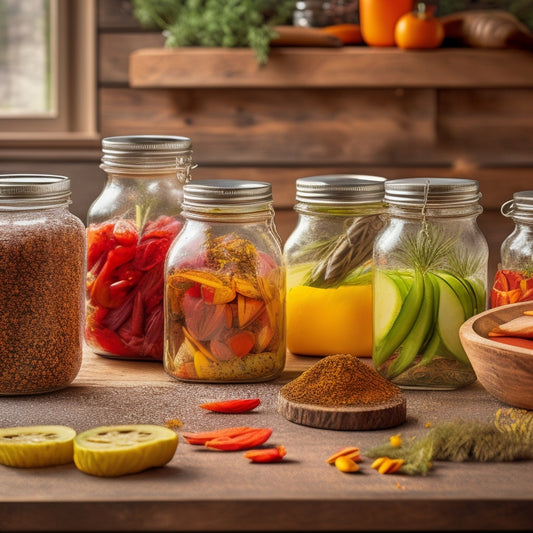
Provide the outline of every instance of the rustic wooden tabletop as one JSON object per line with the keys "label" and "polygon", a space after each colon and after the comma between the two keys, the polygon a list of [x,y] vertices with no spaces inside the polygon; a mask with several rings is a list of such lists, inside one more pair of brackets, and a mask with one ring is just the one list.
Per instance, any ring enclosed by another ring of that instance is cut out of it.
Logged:
{"label": "rustic wooden tabletop", "polygon": [[[427,425],[453,419],[491,421],[498,409],[509,407],[490,396],[478,382],[457,391],[404,391],[407,402],[407,421],[398,427],[371,431],[343,431],[319,429],[292,423],[276,412],[279,388],[314,363],[318,359],[289,356],[284,374],[277,380],[266,383],[240,384],[208,384],[176,382],[166,375],[161,364],[105,359],[87,351],[79,375],[70,388],[38,396],[1,397],[0,402],[0,425],[65,424],[80,431],[101,425],[136,423],[164,424],[172,418],[183,422],[177,433],[244,425],[273,428],[268,445],[285,445],[287,454],[282,462],[273,464],[252,464],[239,452],[220,452],[190,445],[181,436],[175,457],[164,467],[116,478],[100,478],[81,473],[73,464],[39,469],[22,469],[0,466],[0,531],[273,531],[530,530],[533,526],[533,461],[498,463],[465,463],[437,462],[427,476],[382,475],[370,468],[371,459],[363,457],[365,450],[388,441],[389,437],[399,432],[404,440],[428,431]],[[238,397],[259,397],[263,403],[250,413],[226,415],[205,411],[198,406],[205,401]],[[327,457],[344,446],[359,446],[363,455],[359,473],[345,474],[325,462]]]}

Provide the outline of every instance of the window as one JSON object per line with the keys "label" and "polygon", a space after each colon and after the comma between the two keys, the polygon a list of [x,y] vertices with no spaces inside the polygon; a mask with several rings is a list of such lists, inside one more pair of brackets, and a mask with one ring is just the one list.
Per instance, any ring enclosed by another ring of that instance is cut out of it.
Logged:
{"label": "window", "polygon": [[0,0],[0,141],[4,147],[6,142],[23,143],[39,140],[55,141],[96,139],[96,113],[95,0]]}

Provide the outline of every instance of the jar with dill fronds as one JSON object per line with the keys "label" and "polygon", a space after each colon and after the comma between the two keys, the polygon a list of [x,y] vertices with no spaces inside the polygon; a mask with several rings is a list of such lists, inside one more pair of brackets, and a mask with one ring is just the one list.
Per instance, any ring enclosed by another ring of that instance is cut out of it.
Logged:
{"label": "jar with dill fronds", "polygon": [[294,208],[298,215],[298,222],[294,230],[285,243],[284,252],[287,274],[287,348],[292,354],[310,356],[325,356],[340,353],[347,353],[362,357],[370,357],[372,353],[372,253],[375,236],[384,224],[385,206],[383,202],[385,177],[339,174],[335,175],[322,175],[300,178],[296,182],[296,204]]}
{"label": "jar with dill fronds", "polygon": [[175,136],[136,135],[103,138],[102,144],[103,154],[101,168],[108,174],[103,190],[88,210],[87,239],[87,278],[85,338],[87,344],[97,355],[128,360],[162,361],[163,351],[164,307],[163,303],[164,281],[164,263],[169,246],[182,228],[181,204],[183,199],[183,185],[190,180],[192,167],[192,144],[189,138]]}
{"label": "jar with dill fronds", "polygon": [[481,196],[477,180],[454,178],[405,178],[385,182],[385,201],[388,205],[389,215],[387,224],[375,241],[373,257],[373,363],[377,371],[400,387],[424,389],[456,389],[474,382],[476,377],[459,337],[459,328],[467,318],[486,310],[488,244],[476,221],[482,210],[479,201]]}

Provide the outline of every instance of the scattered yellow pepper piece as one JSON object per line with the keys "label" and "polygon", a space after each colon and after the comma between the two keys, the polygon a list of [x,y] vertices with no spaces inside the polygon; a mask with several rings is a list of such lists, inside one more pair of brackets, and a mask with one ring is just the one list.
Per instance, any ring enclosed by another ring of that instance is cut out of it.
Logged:
{"label": "scattered yellow pepper piece", "polygon": [[345,456],[338,456],[334,463],[337,469],[341,471],[346,473],[355,472],[359,470],[359,466],[354,460],[349,457]]}
{"label": "scattered yellow pepper piece", "polygon": [[390,442],[391,446],[396,447],[396,448],[401,447],[402,443],[401,435],[399,434],[397,434],[390,437]]}
{"label": "scattered yellow pepper piece", "polygon": [[375,460],[371,466],[373,468],[377,470],[381,474],[391,474],[399,470],[399,468],[406,462],[402,459],[393,459],[386,457],[380,457]]}

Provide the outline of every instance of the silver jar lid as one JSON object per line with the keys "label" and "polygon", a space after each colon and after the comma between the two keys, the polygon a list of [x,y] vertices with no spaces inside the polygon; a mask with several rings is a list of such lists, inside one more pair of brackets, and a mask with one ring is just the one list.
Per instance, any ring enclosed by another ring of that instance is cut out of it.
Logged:
{"label": "silver jar lid", "polygon": [[334,204],[339,205],[382,202],[384,195],[384,184],[387,178],[375,176],[344,174],[334,174],[330,175],[320,175],[301,178],[296,180],[296,201],[311,204]]}
{"label": "silver jar lid", "polygon": [[134,135],[130,136],[123,136],[107,137],[102,140],[102,169],[114,169],[124,167],[143,167],[148,169],[169,168],[179,167],[189,162],[192,152],[192,142],[188,137],[157,135]]}
{"label": "silver jar lid", "polygon": [[457,178],[419,177],[388,180],[385,184],[385,202],[389,204],[410,207],[419,207],[438,208],[462,206],[477,204],[481,196],[477,180]]}
{"label": "silver jar lid", "polygon": [[529,221],[533,220],[533,190],[523,191],[513,193],[513,199],[505,202],[501,207],[501,212],[504,216],[519,220],[523,219]]}
{"label": "silver jar lid", "polygon": [[40,174],[12,174],[10,175],[0,175],[0,204],[7,205],[21,203],[30,203],[40,206],[48,204],[54,205],[58,203],[61,203],[70,198],[71,191],[70,186],[70,179],[65,176]]}
{"label": "silver jar lid", "polygon": [[253,206],[269,204],[273,201],[271,184],[267,182],[225,179],[206,179],[204,180],[194,180],[184,185],[184,196],[182,206],[184,209],[191,208],[222,208],[230,206]]}

